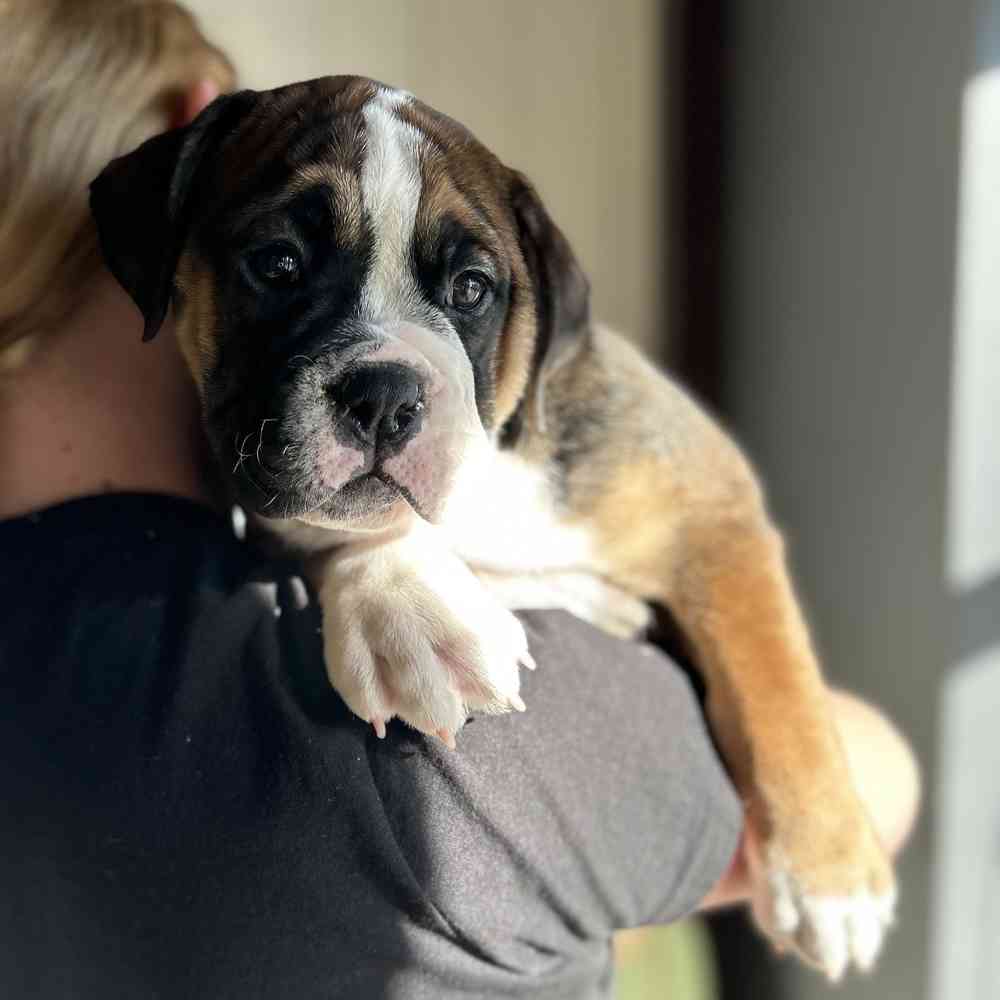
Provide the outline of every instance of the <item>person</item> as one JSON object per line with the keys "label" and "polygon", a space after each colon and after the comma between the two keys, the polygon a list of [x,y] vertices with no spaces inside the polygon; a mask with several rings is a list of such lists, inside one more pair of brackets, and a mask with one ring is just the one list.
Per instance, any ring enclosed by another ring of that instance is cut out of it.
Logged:
{"label": "person", "polygon": [[[0,991],[4,996],[351,997],[606,997],[610,989],[612,932],[747,898],[746,856],[753,842],[686,678],[666,657],[649,647],[614,640],[558,611],[523,615],[539,670],[524,679],[525,715],[473,720],[460,735],[457,753],[395,723],[383,742],[349,713],[325,681],[317,609],[290,566],[236,539],[207,482],[194,393],[169,323],[155,342],[142,344],[140,316],[100,263],[86,202],[87,184],[106,162],[158,130],[188,121],[235,78],[227,57],[203,38],[190,15],[172,3],[131,0],[7,0],[0,4],[0,102],[5,126],[0,171],[0,518],[0,766],[7,810],[0,828]],[[918,796],[917,770],[905,742],[877,712],[845,694],[830,696],[860,790],[886,843],[898,850],[913,822]]]}

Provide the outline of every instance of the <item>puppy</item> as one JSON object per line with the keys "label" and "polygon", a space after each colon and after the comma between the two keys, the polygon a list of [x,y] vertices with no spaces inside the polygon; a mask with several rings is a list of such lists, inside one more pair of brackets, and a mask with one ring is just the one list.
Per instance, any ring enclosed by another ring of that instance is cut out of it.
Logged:
{"label": "puppy", "polygon": [[823,682],[756,479],[738,449],[688,397],[620,338],[590,322],[587,280],[528,180],[503,165],[463,127],[404,93],[363,78],[337,77],[217,99],[191,126],[156,137],[107,168],[92,186],[92,206],[108,266],[145,316],[145,338],[153,338],[173,302],[179,340],[202,399],[206,434],[240,504],[310,558],[323,608],[329,678],[351,709],[383,735],[393,716],[452,745],[469,711],[520,710],[519,665],[531,666],[525,634],[507,605],[562,606],[621,635],[643,628],[649,602],[666,606],[683,629],[706,681],[709,719],[764,850],[753,862],[755,917],[768,934],[837,978],[849,962],[871,966],[891,918],[895,891],[890,864],[854,791],[828,711]]}

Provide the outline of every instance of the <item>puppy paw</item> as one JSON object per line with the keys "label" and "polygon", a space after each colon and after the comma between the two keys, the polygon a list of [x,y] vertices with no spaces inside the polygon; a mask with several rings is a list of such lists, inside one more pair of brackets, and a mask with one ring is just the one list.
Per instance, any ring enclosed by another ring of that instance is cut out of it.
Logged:
{"label": "puppy paw", "polygon": [[833,867],[824,865],[822,873],[810,870],[808,862],[794,862],[789,847],[795,847],[774,837],[759,856],[750,850],[753,918],[780,951],[792,950],[809,964],[819,968],[833,982],[839,981],[850,964],[865,972],[872,968],[895,916],[896,890],[890,863],[866,821],[849,846],[842,843],[836,847],[839,859]]}
{"label": "puppy paw", "polygon": [[487,592],[464,563],[441,544],[434,529],[421,525],[403,538],[386,544],[337,555],[326,569],[320,595],[323,608],[326,666],[331,682],[353,712],[370,723],[380,737],[384,736],[386,723],[395,716],[454,748],[454,737],[473,710],[496,713],[525,709],[519,693],[519,665],[533,666],[522,624]]}

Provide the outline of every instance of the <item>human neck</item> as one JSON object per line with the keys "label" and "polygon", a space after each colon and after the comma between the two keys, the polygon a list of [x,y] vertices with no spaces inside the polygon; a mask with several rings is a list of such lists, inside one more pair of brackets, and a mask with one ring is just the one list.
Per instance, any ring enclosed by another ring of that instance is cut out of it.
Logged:
{"label": "human neck", "polygon": [[179,352],[171,318],[151,344],[141,342],[142,321],[132,304],[108,274],[96,279],[73,316],[58,329],[38,335],[35,346],[16,369],[0,374],[0,518],[12,517],[73,498],[109,492],[153,492],[211,502],[204,476],[205,448],[200,428],[198,402],[193,383]]}

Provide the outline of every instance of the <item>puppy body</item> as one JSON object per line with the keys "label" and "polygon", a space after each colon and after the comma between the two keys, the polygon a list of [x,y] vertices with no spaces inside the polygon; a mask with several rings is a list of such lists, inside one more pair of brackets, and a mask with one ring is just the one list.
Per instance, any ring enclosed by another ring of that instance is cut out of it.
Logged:
{"label": "puppy body", "polygon": [[160,137],[110,166],[94,185],[92,202],[109,266],[139,305],[152,336],[173,299],[182,347],[203,399],[207,435],[239,501],[288,543],[307,553],[323,606],[327,671],[348,705],[380,733],[394,715],[451,743],[469,711],[520,710],[519,665],[531,666],[526,636],[508,607],[562,606],[618,634],[633,634],[648,622],[648,601],[668,607],[681,626],[705,675],[712,726],[765,849],[754,862],[755,913],[764,930],[837,978],[849,961],[870,966],[892,914],[892,872],[853,788],[827,710],[824,685],[756,479],[737,448],[691,400],[620,338],[590,322],[587,284],[565,240],[524,178],[503,166],[462,127],[404,94],[359,78],[329,78],[261,94],[245,92],[216,102],[190,129]]}

